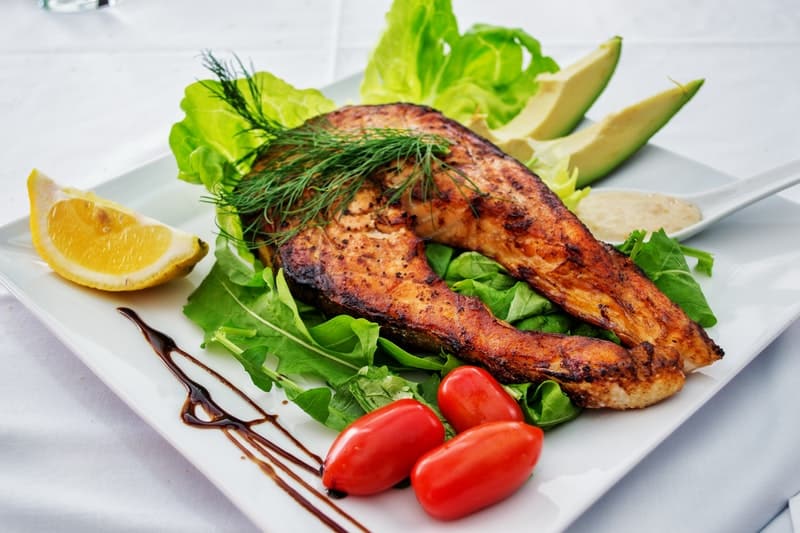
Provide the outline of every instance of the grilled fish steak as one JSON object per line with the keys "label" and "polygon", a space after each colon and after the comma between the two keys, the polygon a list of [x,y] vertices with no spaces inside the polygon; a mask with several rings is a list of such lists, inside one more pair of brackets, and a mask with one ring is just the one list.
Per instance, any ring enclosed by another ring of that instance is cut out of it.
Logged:
{"label": "grilled fish steak", "polygon": [[[320,125],[350,131],[372,128],[410,129],[443,136],[453,143],[444,161],[449,168],[434,171],[438,194],[425,200],[414,190],[397,205],[387,205],[385,192],[407,176],[408,167],[377,172],[343,214],[324,226],[308,226],[276,249],[263,249],[274,266],[282,267],[295,295],[327,310],[361,316],[381,324],[382,331],[410,347],[451,352],[466,361],[487,367],[502,382],[523,382],[553,379],[579,404],[589,407],[634,408],[650,405],[679,391],[685,380],[684,372],[709,364],[722,356],[722,350],[630,261],[611,246],[597,241],[537,176],[489,142],[430,108],[409,104],[345,107],[316,119]],[[514,276],[524,280],[574,316],[615,332],[625,346],[598,339],[520,331],[495,318],[479,300],[454,293],[430,268],[424,254],[425,239],[480,252],[498,261]],[[263,222],[266,233],[274,230]]]}
{"label": "grilled fish steak", "polygon": [[307,227],[271,253],[270,259],[274,266],[281,266],[294,295],[331,312],[346,312],[380,323],[382,334],[392,337],[407,346],[456,354],[461,360],[484,366],[502,382],[537,382],[547,379],[556,380],[577,404],[589,407],[632,408],[650,405],[678,391],[684,383],[684,375],[675,351],[661,353],[645,342],[630,350],[605,340],[521,331],[495,318],[479,299],[455,293],[433,272],[426,259],[423,240],[412,230],[412,217],[399,206],[387,206],[378,186],[370,184],[361,189],[344,214],[326,225]]}
{"label": "grilled fish steak", "polygon": [[[697,323],[693,321],[652,283],[631,260],[612,247],[595,239],[584,225],[570,212],[547,186],[525,166],[464,126],[427,107],[403,103],[372,106],[348,106],[319,118],[331,128],[350,131],[371,128],[399,128],[440,135],[453,143],[444,161],[451,169],[437,169],[434,178],[440,193],[427,201],[412,193],[403,199],[402,207],[411,217],[413,231],[420,237],[458,248],[477,251],[499,262],[514,276],[525,281],[572,315],[614,332],[625,346],[660,352],[663,359],[672,358],[666,352],[676,349],[685,372],[708,365],[722,357],[723,352]],[[374,180],[385,188],[393,187],[404,175],[393,170],[375,174]]]}

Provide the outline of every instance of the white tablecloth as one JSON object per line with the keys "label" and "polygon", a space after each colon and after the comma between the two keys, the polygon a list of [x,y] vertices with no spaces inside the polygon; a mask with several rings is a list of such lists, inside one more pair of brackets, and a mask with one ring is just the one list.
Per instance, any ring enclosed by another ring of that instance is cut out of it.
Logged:
{"label": "white tablecloth", "polygon": [[[35,166],[62,182],[86,189],[167,152],[168,127],[182,116],[178,106],[184,86],[205,75],[198,57],[202,49],[233,51],[299,86],[321,86],[361,68],[381,29],[388,0],[219,1],[205,0],[122,0],[116,7],[78,14],[53,14],[39,9],[35,0],[4,0],[0,5],[0,154],[0,225],[27,215],[26,175]],[[683,81],[703,76],[708,81],[693,102],[653,139],[655,143],[741,178],[800,156],[800,67],[800,4],[792,0],[636,2],[632,0],[547,2],[494,0],[490,2],[454,0],[462,29],[477,21],[523,27],[542,41],[544,50],[565,65],[613,35],[624,36],[623,57],[613,81],[589,114],[594,119],[663,88],[668,77]],[[250,531],[255,527],[195,469],[122,403],[17,301],[0,288],[0,531]],[[766,526],[771,533],[792,531],[787,501],[800,490],[800,356],[800,323],[794,324],[717,396],[649,456],[572,526],[572,531],[756,531]],[[800,202],[798,187],[783,194]]]}

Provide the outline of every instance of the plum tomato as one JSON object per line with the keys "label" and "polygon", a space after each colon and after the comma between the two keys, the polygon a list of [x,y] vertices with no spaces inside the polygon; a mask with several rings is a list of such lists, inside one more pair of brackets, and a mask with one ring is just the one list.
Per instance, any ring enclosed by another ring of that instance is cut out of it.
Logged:
{"label": "plum tomato", "polygon": [[448,373],[441,382],[438,389],[437,400],[440,410],[445,418],[451,423],[457,432],[461,432],[471,427],[494,421],[524,421],[524,415],[519,405],[490,373],[480,367],[472,366],[460,366]]}
{"label": "plum tomato", "polygon": [[334,441],[324,461],[322,480],[323,485],[330,490],[352,495],[370,495],[389,489],[408,477],[413,466],[420,456],[444,442],[445,432],[443,424],[431,408],[413,399],[401,399],[386,405],[361,417],[345,428]]}
{"label": "plum tomato", "polygon": [[417,499],[426,512],[433,517],[442,520],[455,520],[505,499],[518,489],[530,476],[540,456],[544,432],[539,428],[525,423],[504,421],[489,423],[474,427],[458,435],[421,457],[411,472],[411,483]]}

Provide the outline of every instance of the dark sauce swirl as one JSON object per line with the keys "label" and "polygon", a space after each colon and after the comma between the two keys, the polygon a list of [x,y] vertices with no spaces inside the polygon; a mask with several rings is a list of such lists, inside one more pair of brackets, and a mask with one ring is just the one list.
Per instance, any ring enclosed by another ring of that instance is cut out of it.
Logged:
{"label": "dark sauce swirl", "polygon": [[[172,338],[146,324],[132,309],[121,307],[117,310],[132,321],[140,330],[149,344],[175,377],[186,389],[188,394],[181,411],[181,421],[190,426],[205,429],[219,429],[251,461],[255,464],[285,492],[304,508],[332,530],[342,532],[349,531],[337,519],[336,515],[359,530],[365,531],[369,530],[339,507],[333,500],[333,496],[319,490],[300,477],[296,470],[303,470],[319,477],[323,460],[311,451],[278,422],[277,416],[266,412],[248,396],[223,376],[177,346]],[[217,404],[206,387],[189,377],[174,360],[173,354],[178,354],[210,375],[232,391],[260,414],[259,418],[245,421],[231,414]],[[300,456],[286,449],[255,431],[254,426],[267,423],[290,440]],[[329,511],[318,506],[301,493],[301,488],[323,504]],[[206,416],[201,418],[199,410],[203,411]]]}

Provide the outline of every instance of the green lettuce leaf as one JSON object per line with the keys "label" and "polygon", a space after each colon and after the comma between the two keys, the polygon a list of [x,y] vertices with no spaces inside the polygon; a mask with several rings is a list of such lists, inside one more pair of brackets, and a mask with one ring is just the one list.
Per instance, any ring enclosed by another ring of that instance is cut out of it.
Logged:
{"label": "green lettuce leaf", "polygon": [[435,392],[438,387],[439,379],[436,373],[421,383],[409,380],[394,373],[385,367],[372,367],[364,368],[348,382],[349,391],[363,410],[369,412],[384,406],[399,399],[412,398],[430,407],[437,415],[445,427],[446,436],[451,437],[455,435],[455,431],[438,409]]}
{"label": "green lettuce leaf", "polygon": [[568,334],[575,319],[564,313],[556,312],[554,313],[532,316],[519,321],[515,326],[519,329],[525,331],[538,331],[546,333],[551,333]]}
{"label": "green lettuce leaf", "polygon": [[537,385],[528,383],[509,385],[505,387],[518,401],[528,422],[544,429],[549,429],[574,419],[581,413],[581,409],[573,404],[567,395],[563,393],[559,384],[551,380],[547,380]]}
{"label": "green lettuce leaf", "polygon": [[387,355],[399,366],[398,369],[409,370],[423,370],[432,371],[444,375],[451,369],[461,364],[459,360],[450,354],[443,353],[436,355],[419,355],[411,353],[386,338],[378,337],[378,345],[382,353]]}
{"label": "green lettuce leaf", "polygon": [[[185,114],[184,119],[173,125],[169,137],[169,143],[178,165],[180,179],[204,186],[213,193],[220,187],[230,186],[250,169],[252,151],[267,141],[262,131],[255,129],[226,103],[215,95],[212,88],[220,86],[218,81],[205,80],[193,83],[186,88],[181,107]],[[335,109],[335,104],[316,89],[298,89],[268,72],[260,72],[253,75],[254,82],[259,86],[262,97],[261,107],[265,115],[288,127],[297,127],[309,118]],[[245,96],[252,95],[244,78],[236,81]]]}
{"label": "green lettuce leaf", "polygon": [[713,263],[713,257],[706,252],[681,246],[676,240],[668,237],[662,229],[651,234],[647,241],[645,231],[634,231],[618,248],[632,259],[667,297],[681,307],[691,319],[706,328],[714,326],[717,320],[706,299],[700,286],[691,273],[683,253],[687,252],[699,257],[698,269],[710,274]]}
{"label": "green lettuce leaf", "polygon": [[541,160],[534,157],[527,165],[531,170],[539,176],[542,180],[562,201],[567,208],[574,212],[579,202],[588,195],[591,189],[590,187],[577,188],[577,183],[579,172],[579,168],[569,169],[569,157],[565,157],[551,165]]}
{"label": "green lettuce leaf", "polygon": [[256,348],[266,350],[278,359],[276,371],[283,374],[296,374],[315,377],[332,384],[342,383],[364,366],[371,365],[377,344],[378,325],[363,319],[338,316],[323,324],[309,328],[304,324],[291,297],[281,273],[273,279],[269,268],[262,271],[266,285],[259,287],[246,287],[229,282],[219,266],[215,265],[199,287],[193,292],[184,308],[184,314],[204,329],[206,343],[228,341],[243,349]]}
{"label": "green lettuce leaf", "polygon": [[[227,275],[224,266],[218,261],[201,284],[190,296],[183,313],[204,330],[206,344],[219,344],[229,351],[242,365],[255,385],[268,392],[275,384],[284,389],[287,398],[295,403],[313,418],[333,429],[340,430],[365,413],[400,397],[414,397],[438,412],[436,402],[420,390],[417,383],[390,371],[386,366],[375,366],[374,359],[380,339],[383,350],[389,350],[403,369],[425,369],[443,373],[460,363],[450,356],[428,357],[415,356],[378,336],[380,326],[367,320],[340,314],[310,326],[303,320],[301,313],[304,308],[293,299],[281,271],[274,277],[269,269],[260,270],[262,283],[249,285],[233,283]],[[323,385],[307,388],[289,376],[301,376],[305,379],[315,378]]]}
{"label": "green lettuce leaf", "polygon": [[454,253],[453,248],[448,246],[439,244],[434,242],[428,242],[425,246],[426,256],[429,263],[434,272],[441,278],[445,277],[447,269],[452,260]]}
{"label": "green lettuce leaf", "polygon": [[[186,88],[181,107],[185,114],[184,118],[172,126],[169,137],[169,143],[179,170],[178,179],[204,186],[213,196],[234,186],[251,168],[253,152],[267,141],[265,133],[251,124],[214,93],[221,86],[219,81],[204,80],[193,83]],[[252,81],[260,98],[259,108],[265,117],[275,120],[287,127],[297,127],[311,117],[333,110],[336,105],[316,89],[298,89],[268,72],[260,72],[252,75]],[[226,241],[217,241],[217,260],[221,262],[233,283],[245,285],[258,285],[259,262],[244,243],[241,222],[237,213],[229,209],[218,208],[216,214],[217,224],[222,234],[230,238]],[[235,80],[245,100],[251,102],[256,98],[245,77]]]}
{"label": "green lettuce leaf", "polygon": [[241,235],[242,228],[236,216],[237,223],[228,223],[222,234],[217,236],[215,247],[215,257],[219,268],[232,283],[239,285],[253,287],[262,287],[266,284],[262,273],[263,267],[261,263],[244,243],[243,239],[230,236],[237,234]]}
{"label": "green lettuce leaf", "polygon": [[497,318],[515,324],[534,316],[555,312],[556,308],[551,302],[533,290],[527,283],[513,279],[499,263],[476,252],[468,251],[455,255],[451,254],[451,261],[445,266],[441,260],[446,255],[438,248],[434,253],[434,259],[441,263],[437,268],[444,269],[443,278],[450,287],[458,293],[479,298]]}
{"label": "green lettuce leaf", "polygon": [[387,27],[369,59],[361,87],[362,103],[384,103],[405,101],[432,106],[453,119],[465,122],[477,112],[485,116],[490,128],[495,128],[507,122],[517,114],[538,88],[535,78],[541,72],[556,72],[559,68],[553,59],[542,55],[539,42],[521,29],[507,28],[477,24],[461,35],[449,0],[396,0],[386,16]]}

